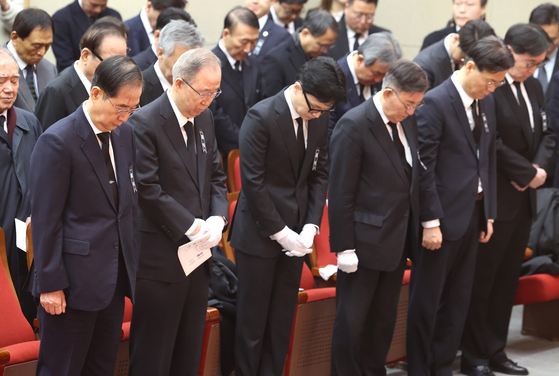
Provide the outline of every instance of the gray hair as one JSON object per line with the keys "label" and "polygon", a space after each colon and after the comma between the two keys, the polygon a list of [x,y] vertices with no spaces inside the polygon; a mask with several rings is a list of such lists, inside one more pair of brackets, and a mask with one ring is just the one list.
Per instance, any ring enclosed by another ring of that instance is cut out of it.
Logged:
{"label": "gray hair", "polygon": [[197,48],[202,47],[205,39],[196,27],[183,20],[172,20],[161,30],[158,47],[162,49],[165,56],[167,57],[173,54],[176,45],[177,45],[187,48]]}
{"label": "gray hair", "polygon": [[408,60],[400,59],[390,66],[383,80],[382,88],[384,89],[388,87],[400,91],[411,93],[416,93],[418,92],[425,93],[429,87],[429,83],[426,75],[422,68],[417,64]]}
{"label": "gray hair", "polygon": [[203,48],[198,48],[187,51],[181,55],[173,67],[172,74],[173,72],[173,82],[178,78],[182,78],[185,82],[191,82],[199,71],[203,68],[213,66],[221,69],[221,62],[217,56],[210,50]]}
{"label": "gray hair", "polygon": [[7,48],[2,46],[1,48],[0,46],[0,59],[2,59],[4,57],[8,59],[13,61],[17,67],[19,67],[14,57],[11,53]]}
{"label": "gray hair", "polygon": [[359,46],[358,51],[359,54],[364,56],[364,62],[365,66],[372,66],[378,59],[378,63],[385,65],[391,65],[402,57],[402,52],[398,42],[390,32],[381,32],[369,35],[365,41]]}

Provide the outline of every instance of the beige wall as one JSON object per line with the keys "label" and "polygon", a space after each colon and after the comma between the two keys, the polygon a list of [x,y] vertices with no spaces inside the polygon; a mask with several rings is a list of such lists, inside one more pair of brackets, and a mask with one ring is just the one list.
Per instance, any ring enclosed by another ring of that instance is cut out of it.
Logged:
{"label": "beige wall", "polygon": [[[452,0],[380,0],[375,19],[375,23],[391,30],[399,41],[405,58],[413,59],[419,50],[424,37],[430,32],[444,27],[451,16]],[[195,19],[201,32],[206,38],[206,46],[212,48],[217,42],[220,37],[224,15],[234,6],[244,4],[243,0],[188,0],[187,10]],[[508,27],[516,22],[527,22],[531,10],[547,0],[489,0],[487,6],[487,20],[493,27],[498,35],[503,37]],[[144,4],[143,0],[109,0],[109,5],[119,11],[125,20],[138,14]],[[43,9],[52,14],[58,9],[70,3],[70,0],[29,0],[30,6],[35,6]],[[305,8],[309,9],[319,4],[320,0],[309,0]],[[49,60],[53,61],[53,55],[49,53]],[[551,1],[558,5],[559,1]]]}

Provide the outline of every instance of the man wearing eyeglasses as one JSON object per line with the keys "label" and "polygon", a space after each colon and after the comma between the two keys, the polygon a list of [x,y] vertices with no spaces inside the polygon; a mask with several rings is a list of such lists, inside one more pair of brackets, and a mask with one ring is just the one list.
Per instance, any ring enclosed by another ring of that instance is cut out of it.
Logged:
{"label": "man wearing eyeglasses", "polygon": [[427,76],[417,64],[406,60],[399,60],[391,65],[383,79],[383,89],[370,99],[349,111],[340,119],[330,141],[329,212],[331,252],[337,252],[338,268],[336,289],[337,309],[332,340],[332,375],[386,375],[385,365],[394,329],[402,280],[408,257],[412,258],[417,249],[419,222],[419,172],[422,168],[418,155],[417,125],[413,111],[423,105],[423,96],[428,87]]}
{"label": "man wearing eyeglasses", "polygon": [[303,24],[303,20],[299,17],[307,0],[272,0],[272,4],[270,8],[270,15],[275,23],[286,30],[292,35]]}
{"label": "man wearing eyeglasses", "polygon": [[211,258],[186,276],[178,256],[179,246],[209,235],[199,247],[208,249],[218,244],[227,221],[228,205],[225,184],[226,178],[221,169],[220,158],[215,139],[213,119],[208,106],[220,94],[221,72],[219,59],[208,49],[199,48],[190,50],[181,55],[173,67],[173,86],[156,100],[139,110],[131,119],[136,136],[139,204],[141,209],[139,225],[140,251],[136,298],[130,330],[130,376],[198,375],[203,340],[211,265]]}
{"label": "man wearing eyeglasses", "polygon": [[35,114],[41,123],[44,131],[59,120],[73,113],[89,96],[91,88],[91,83],[95,70],[102,60],[115,55],[126,55],[126,35],[124,29],[111,22],[96,22],[85,32],[80,42],[81,50],[81,57],[72,66],[66,69],[43,90],[44,95],[40,96],[35,109]]}
{"label": "man wearing eyeglasses", "polygon": [[281,376],[285,363],[304,259],[310,253],[314,237],[319,229],[326,197],[328,174],[326,169],[327,149],[328,111],[340,101],[345,101],[345,76],[337,63],[329,57],[318,57],[302,65],[297,77],[297,81],[273,97],[259,102],[249,110],[242,124],[239,137],[242,187],[232,225],[231,244],[234,248],[239,282],[237,294],[236,359],[236,374],[240,376]]}
{"label": "man wearing eyeglasses", "polygon": [[38,140],[32,155],[30,165],[34,262],[33,275],[31,279],[33,295],[40,300],[37,318],[40,324],[41,344],[37,366],[37,375],[109,375],[113,373],[122,326],[125,295],[134,301],[138,252],[135,242],[138,209],[135,168],[134,134],[127,120],[138,106],[143,82],[140,70],[130,57],[114,56],[106,59],[97,67],[92,83],[90,98],[71,115],[61,120],[47,130]]}
{"label": "man wearing eyeglasses", "polygon": [[373,25],[374,16],[377,8],[378,0],[348,0],[345,6],[344,14],[342,18],[339,22],[339,32],[332,48],[328,51],[328,55],[338,60],[351,51],[357,50],[360,45],[365,41],[370,34],[389,30]]}
{"label": "man wearing eyeglasses", "polygon": [[485,367],[486,375],[493,374],[486,368],[503,373],[517,375],[528,375],[528,370],[509,360],[504,351],[506,345],[510,319],[518,282],[533,219],[537,214],[536,189],[546,181],[546,168],[554,155],[555,135],[548,124],[544,96],[540,83],[531,75],[544,63],[549,44],[547,34],[536,24],[516,24],[507,31],[504,41],[511,50],[516,63],[508,71],[505,77],[506,83],[494,91],[498,139],[497,150],[497,217],[493,225],[494,233],[489,242],[480,244],[477,256],[474,283],[469,312],[462,340],[462,359],[461,364],[463,372],[472,375],[477,375],[475,369]]}
{"label": "man wearing eyeglasses", "polygon": [[463,67],[444,82],[425,95],[425,106],[417,111],[419,142],[419,152],[423,167],[420,171],[420,218],[423,228],[423,241],[412,264],[407,334],[408,371],[410,376],[451,375],[453,362],[459,346],[471,294],[478,242],[486,243],[491,237],[493,221],[496,217],[496,125],[494,100],[489,94],[502,84],[507,70],[514,65],[514,59],[508,47],[498,38],[490,36],[478,41],[470,48]]}

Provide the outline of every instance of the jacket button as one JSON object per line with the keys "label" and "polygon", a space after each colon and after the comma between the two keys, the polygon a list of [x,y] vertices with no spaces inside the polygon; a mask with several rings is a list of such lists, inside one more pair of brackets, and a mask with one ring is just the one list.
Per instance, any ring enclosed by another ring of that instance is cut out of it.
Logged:
{"label": "jacket button", "polygon": [[405,214],[404,217],[405,220],[409,219],[408,218],[408,214]]}
{"label": "jacket button", "polygon": [[117,242],[118,243],[114,243],[113,247],[116,249],[120,248],[119,247],[119,243]]}
{"label": "jacket button", "polygon": [[292,209],[292,213],[295,214],[297,213],[297,209]]}

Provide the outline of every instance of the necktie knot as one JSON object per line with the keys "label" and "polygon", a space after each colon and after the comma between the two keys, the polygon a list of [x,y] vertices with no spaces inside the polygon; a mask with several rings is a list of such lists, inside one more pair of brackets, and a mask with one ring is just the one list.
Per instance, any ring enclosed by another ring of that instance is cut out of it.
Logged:
{"label": "necktie knot", "polygon": [[355,35],[355,39],[353,47],[353,50],[358,50],[359,46],[359,38],[361,37],[361,33],[356,33]]}
{"label": "necktie knot", "polygon": [[241,70],[241,61],[236,61],[235,64],[235,70],[238,72],[242,71]]}
{"label": "necktie knot", "polygon": [[110,132],[101,132],[103,133],[98,133],[97,135],[99,138],[103,146],[104,145],[108,145],[109,143]]}

